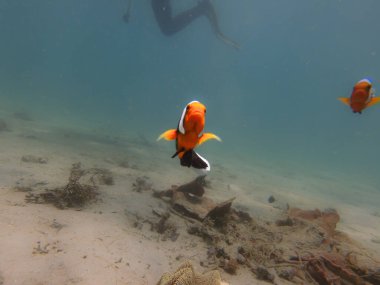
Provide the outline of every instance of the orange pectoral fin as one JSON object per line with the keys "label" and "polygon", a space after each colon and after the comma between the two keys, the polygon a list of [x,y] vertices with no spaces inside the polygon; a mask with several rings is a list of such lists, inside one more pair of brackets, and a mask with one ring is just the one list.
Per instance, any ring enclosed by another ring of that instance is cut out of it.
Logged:
{"label": "orange pectoral fin", "polygon": [[208,140],[213,139],[217,139],[215,140],[221,141],[221,140],[217,135],[210,133],[205,133],[199,138],[198,145],[200,145],[207,141]]}
{"label": "orange pectoral fin", "polygon": [[175,129],[172,129],[168,130],[161,134],[157,139],[157,141],[162,139],[163,137],[166,140],[175,140],[177,137],[177,130]]}
{"label": "orange pectoral fin", "polygon": [[350,98],[340,97],[337,99],[339,100],[343,103],[349,106],[350,106]]}
{"label": "orange pectoral fin", "polygon": [[373,106],[374,105],[378,103],[380,103],[380,97],[373,97],[367,105],[367,107]]}

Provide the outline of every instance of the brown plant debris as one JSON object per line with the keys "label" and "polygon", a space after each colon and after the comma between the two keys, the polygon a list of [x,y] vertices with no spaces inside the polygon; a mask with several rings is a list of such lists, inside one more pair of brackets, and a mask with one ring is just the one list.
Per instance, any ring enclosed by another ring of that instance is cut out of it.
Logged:
{"label": "brown plant debris", "polygon": [[96,201],[98,196],[98,184],[104,184],[109,185],[113,183],[113,179],[111,174],[108,170],[93,168],[85,170],[81,168],[81,164],[78,163],[73,164],[71,169],[68,183],[66,186],[52,189],[48,189],[41,193],[28,193],[26,196],[26,201],[30,203],[45,203],[52,204],[60,209],[71,208],[82,208],[88,203]]}
{"label": "brown plant debris", "polygon": [[[219,204],[204,196],[200,197],[186,194],[182,191],[177,191],[178,187],[174,186],[168,190],[154,193],[154,196],[168,202],[171,207],[185,219],[192,219],[192,223],[187,223],[187,233],[199,237],[208,245],[207,256],[206,260],[199,261],[203,267],[212,267],[216,264],[229,274],[235,274],[244,267],[253,273],[254,278],[281,285],[281,279],[294,284],[325,284],[329,285],[342,284],[346,285],[369,284],[380,284],[380,262],[368,252],[345,235],[336,230],[336,226],[340,219],[339,215],[334,209],[320,210],[304,210],[297,208],[288,208],[277,221],[262,221],[254,219],[246,212],[236,210],[231,206],[233,199]],[[158,283],[162,284],[177,284],[175,283]]]}

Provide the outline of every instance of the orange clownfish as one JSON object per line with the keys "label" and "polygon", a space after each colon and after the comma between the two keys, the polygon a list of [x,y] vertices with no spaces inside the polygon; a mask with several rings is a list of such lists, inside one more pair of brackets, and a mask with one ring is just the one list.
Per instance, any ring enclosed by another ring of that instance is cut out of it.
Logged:
{"label": "orange clownfish", "polygon": [[357,82],[354,87],[350,98],[338,98],[340,101],[349,106],[350,106],[353,112],[361,114],[363,109],[364,109],[380,102],[380,97],[375,97],[373,88],[372,87],[372,83],[370,79],[365,78]]}
{"label": "orange clownfish", "polygon": [[221,141],[219,137],[211,133],[205,133],[201,134],[204,128],[205,123],[206,107],[201,103],[197,101],[192,101],[186,105],[183,111],[177,127],[177,129],[170,129],[160,135],[157,140],[159,140],[163,138],[167,140],[176,140],[176,151],[172,158],[176,157],[178,155],[182,166],[192,167],[209,171],[211,166],[207,160],[194,151],[194,148],[211,139],[215,139]]}

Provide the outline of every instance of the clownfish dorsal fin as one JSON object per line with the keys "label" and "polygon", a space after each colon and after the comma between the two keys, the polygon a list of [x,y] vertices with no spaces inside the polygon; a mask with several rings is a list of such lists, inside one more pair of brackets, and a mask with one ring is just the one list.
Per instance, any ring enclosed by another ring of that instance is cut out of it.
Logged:
{"label": "clownfish dorsal fin", "polygon": [[373,106],[374,105],[380,103],[380,97],[372,97],[370,101],[367,103],[367,107]]}
{"label": "clownfish dorsal fin", "polygon": [[199,139],[198,144],[199,145],[200,145],[207,141],[211,139],[213,139],[217,140],[221,142],[222,140],[216,135],[212,133],[204,133],[204,135],[203,133]]}
{"label": "clownfish dorsal fin", "polygon": [[172,129],[168,130],[161,134],[157,139],[157,141],[161,140],[163,138],[166,140],[175,140],[177,137],[177,130],[175,129]]}
{"label": "clownfish dorsal fin", "polygon": [[339,97],[338,100],[339,100],[343,103],[349,106],[350,106],[350,98],[343,97]]}

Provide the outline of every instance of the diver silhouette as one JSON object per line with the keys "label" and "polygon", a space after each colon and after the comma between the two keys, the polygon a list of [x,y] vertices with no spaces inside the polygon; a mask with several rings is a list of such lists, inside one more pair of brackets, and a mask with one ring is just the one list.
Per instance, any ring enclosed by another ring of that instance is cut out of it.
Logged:
{"label": "diver silhouette", "polygon": [[[162,33],[167,36],[171,36],[182,30],[199,17],[205,16],[208,20],[216,36],[225,43],[237,49],[241,48],[238,44],[224,35],[220,28],[218,18],[214,7],[210,0],[203,0],[199,2],[193,7],[182,12],[174,16],[172,12],[171,0],[151,0],[151,4],[155,17],[155,18]],[[128,0],[127,12],[123,16],[124,21],[128,24],[130,17],[131,4],[132,0]]]}

